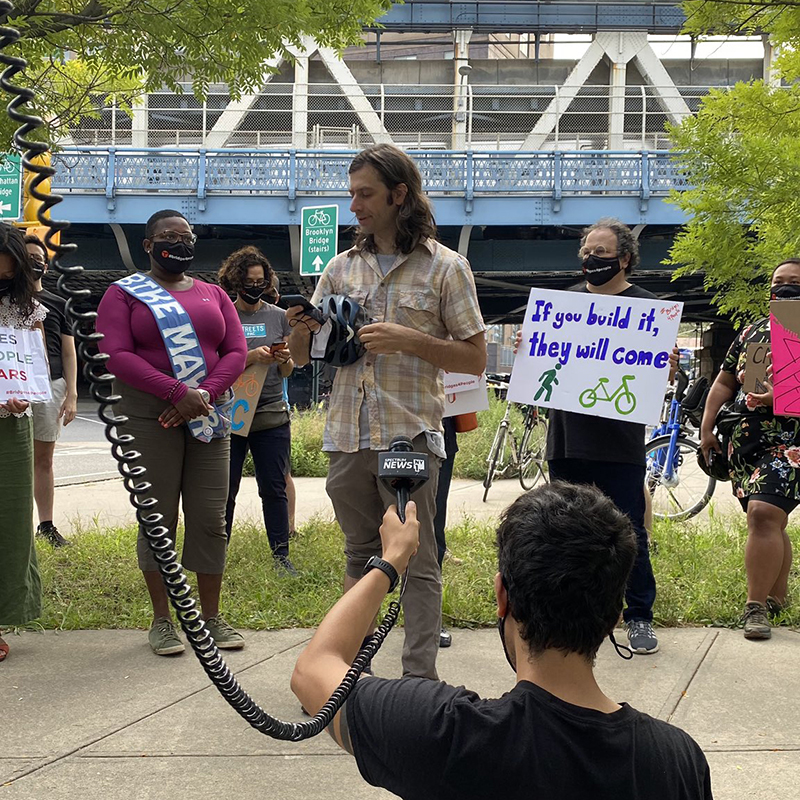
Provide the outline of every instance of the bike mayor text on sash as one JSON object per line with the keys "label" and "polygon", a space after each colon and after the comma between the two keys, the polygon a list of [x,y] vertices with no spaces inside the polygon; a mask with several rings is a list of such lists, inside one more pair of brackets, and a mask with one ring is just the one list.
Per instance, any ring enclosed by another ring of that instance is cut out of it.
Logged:
{"label": "bike mayor text on sash", "polygon": [[532,289],[522,330],[522,340],[514,362],[507,398],[515,402],[653,425],[660,418],[669,372],[669,355],[676,344],[683,303],[580,292]]}

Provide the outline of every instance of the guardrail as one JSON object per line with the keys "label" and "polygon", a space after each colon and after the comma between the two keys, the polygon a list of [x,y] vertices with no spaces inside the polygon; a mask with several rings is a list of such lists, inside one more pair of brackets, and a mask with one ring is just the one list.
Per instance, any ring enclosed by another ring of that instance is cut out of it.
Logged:
{"label": "guardrail", "polygon": [[[161,193],[195,196],[201,201],[212,194],[286,195],[291,207],[298,196],[341,195],[348,193],[348,167],[356,151],[167,150],[87,147],[66,149],[55,154],[53,188],[66,193],[103,193],[110,200],[119,195]],[[664,151],[495,152],[410,151],[421,172],[425,191],[432,195],[462,195],[469,206],[476,196],[548,195],[556,202],[567,196],[597,194],[640,197],[643,201],[688,186],[674,155]]]}

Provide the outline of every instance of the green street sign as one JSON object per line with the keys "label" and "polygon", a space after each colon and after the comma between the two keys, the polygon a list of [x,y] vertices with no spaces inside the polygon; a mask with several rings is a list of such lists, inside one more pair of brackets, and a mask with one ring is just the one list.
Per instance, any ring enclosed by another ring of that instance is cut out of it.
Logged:
{"label": "green street sign", "polygon": [[22,211],[21,207],[22,185],[22,174],[21,159],[19,154],[4,153],[0,155],[0,206],[0,219],[10,219],[15,220],[20,218]]}
{"label": "green street sign", "polygon": [[322,273],[329,260],[337,253],[338,237],[338,206],[333,205],[302,208],[301,245],[300,274],[308,276],[318,275]]}

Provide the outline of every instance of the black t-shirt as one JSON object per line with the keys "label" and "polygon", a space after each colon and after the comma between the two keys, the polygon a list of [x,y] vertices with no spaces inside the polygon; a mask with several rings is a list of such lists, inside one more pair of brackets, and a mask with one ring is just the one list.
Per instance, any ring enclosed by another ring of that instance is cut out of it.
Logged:
{"label": "black t-shirt", "polygon": [[385,788],[407,800],[466,800],[551,798],[559,800],[701,800],[712,798],[708,764],[698,745],[683,731],[625,705],[612,715],[566,703],[526,680],[498,699],[484,700],[464,688],[419,678],[392,680],[370,678],[360,681],[345,705],[349,734],[359,770],[367,783]]}
{"label": "black t-shirt", "polygon": [[[645,465],[645,426],[641,424],[552,409],[548,410],[548,430],[546,460],[563,459],[576,459]],[[615,295],[620,297],[657,299],[653,293],[634,285]],[[585,283],[573,290],[588,292]]]}
{"label": "black t-shirt", "polygon": [[73,335],[65,310],[66,300],[60,296],[44,289],[35,296],[45,307],[48,313],[43,323],[50,370],[50,379],[55,380],[63,377],[62,352],[62,334]]}

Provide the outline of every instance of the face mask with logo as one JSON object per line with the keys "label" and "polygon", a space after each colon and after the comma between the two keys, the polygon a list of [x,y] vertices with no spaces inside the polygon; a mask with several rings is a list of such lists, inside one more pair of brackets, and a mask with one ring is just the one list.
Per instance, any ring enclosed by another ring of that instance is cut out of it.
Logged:
{"label": "face mask with logo", "polygon": [[772,286],[770,291],[771,299],[796,299],[800,298],[800,284],[782,284]]}
{"label": "face mask with logo", "polygon": [[584,275],[588,283],[594,286],[601,286],[607,283],[617,275],[621,269],[621,265],[618,257],[608,258],[601,257],[594,254],[590,254],[583,260],[582,265]]}
{"label": "face mask with logo", "polygon": [[246,288],[238,291],[238,293],[242,300],[251,305],[256,305],[261,300],[265,290],[264,288]]}
{"label": "face mask with logo", "polygon": [[168,272],[175,274],[182,273],[190,267],[194,257],[194,245],[187,244],[181,241],[171,243],[164,241],[152,241],[150,255],[158,265]]}
{"label": "face mask with logo", "polygon": [[10,292],[13,283],[13,279],[0,279],[0,297]]}
{"label": "face mask with logo", "polygon": [[35,279],[37,280],[41,279],[44,275],[45,271],[44,267],[38,265],[34,265],[32,269],[33,274]]}

